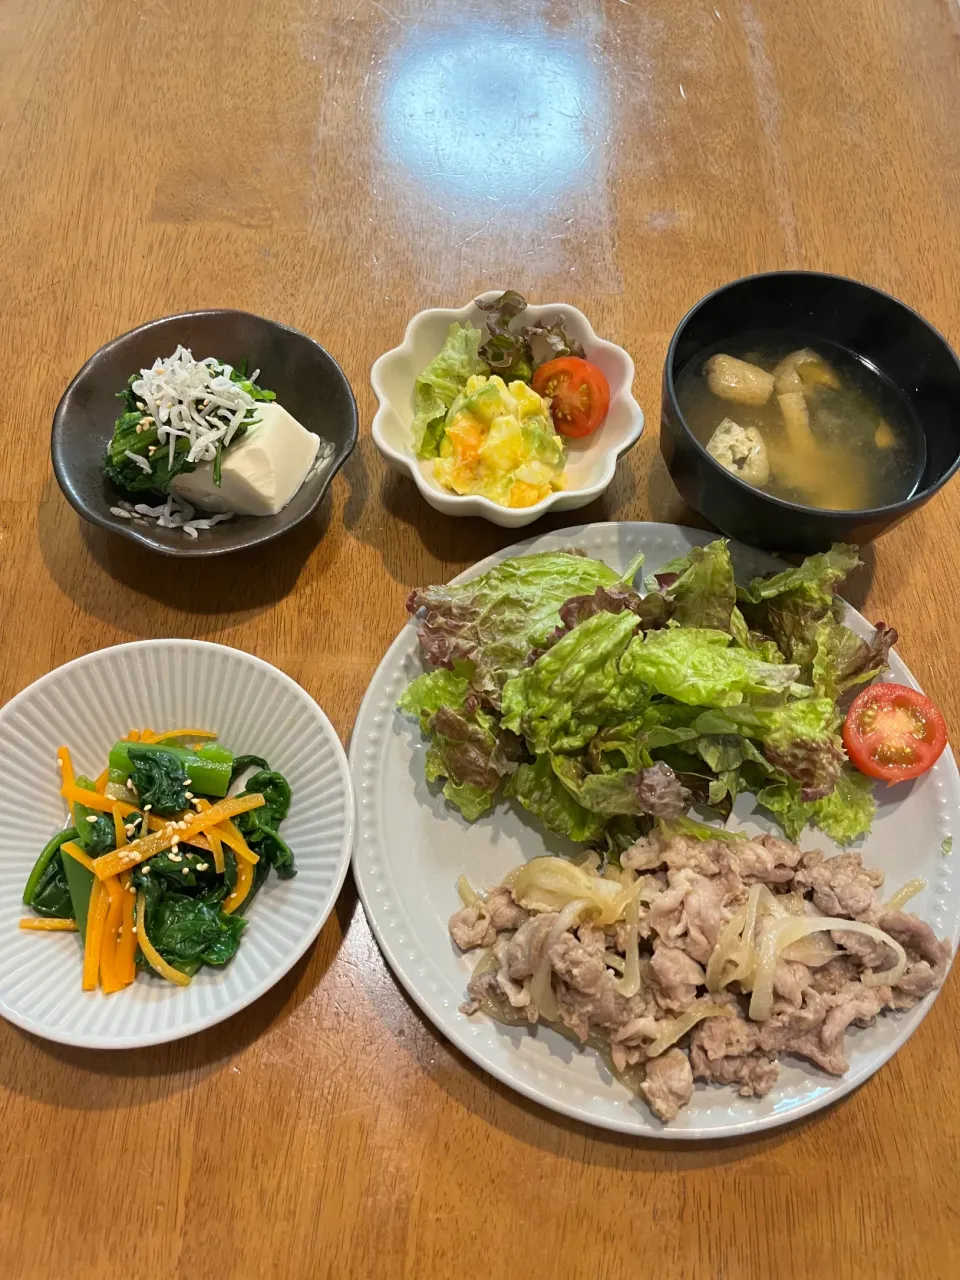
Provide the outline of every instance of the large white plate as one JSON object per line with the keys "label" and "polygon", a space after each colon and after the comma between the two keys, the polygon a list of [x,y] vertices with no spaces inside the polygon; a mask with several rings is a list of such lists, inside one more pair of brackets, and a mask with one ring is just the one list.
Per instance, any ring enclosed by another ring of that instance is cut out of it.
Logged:
{"label": "large white plate", "polygon": [[[427,1016],[460,1050],[503,1082],[542,1104],[583,1121],[635,1135],[687,1139],[741,1135],[782,1124],[830,1104],[869,1077],[904,1043],[931,1006],[932,996],[908,1014],[882,1016],[874,1027],[848,1033],[850,1071],[840,1080],[787,1058],[776,1088],[763,1100],[741,1099],[732,1089],[698,1084],[691,1103],[672,1124],[664,1126],[610,1074],[593,1051],[578,1049],[552,1031],[508,1028],[480,1015],[468,1019],[458,1011],[473,964],[450,943],[446,922],[458,905],[454,882],[462,872],[478,887],[497,882],[512,866],[560,845],[518,810],[505,804],[471,826],[423,781],[423,743],[416,725],[395,711],[396,700],[407,683],[422,671],[414,626],[410,621],[391,646],[364,696],[349,751],[358,796],[359,824],[354,869],[364,907],[379,944],[400,981]],[[882,790],[879,814],[863,851],[867,862],[884,870],[890,887],[919,874],[928,886],[910,906],[955,944],[960,934],[960,893],[951,858],[943,856],[942,843],[955,827],[960,805],[960,777],[949,749],[930,773],[915,783]],[[646,553],[645,573],[711,539],[709,534],[672,525],[612,523],[581,526],[534,538],[489,557],[454,581],[475,577],[503,558],[538,550],[575,546],[619,569],[640,548]],[[782,568],[782,562],[745,547],[731,546],[740,577]],[[902,661],[891,655],[891,680],[917,685]],[[802,845],[837,851],[821,834],[805,832]],[[873,629],[851,608],[847,622],[864,635]]]}
{"label": "large white plate", "polygon": [[[230,647],[192,640],[147,640],[96,651],[54,670],[17,695],[0,712],[0,1002],[0,1014],[31,1033],[64,1043],[94,1048],[124,1049],[162,1043],[205,1029],[241,1010],[274,985],[307,949],[330,913],[348,868],[354,825],[354,800],[346,756],[334,730],[314,700],[287,675],[262,660]],[[298,875],[284,882],[271,873],[250,909],[238,954],[223,970],[204,967],[185,989],[141,975],[131,987],[110,996],[81,990],[81,953],[77,935],[28,932],[18,929],[24,883],[40,850],[65,819],[54,752],[62,742],[70,747],[78,773],[99,774],[110,745],[134,726],[213,728],[236,754],[260,754],[287,777],[292,789],[291,809],[281,831],[297,858]]]}

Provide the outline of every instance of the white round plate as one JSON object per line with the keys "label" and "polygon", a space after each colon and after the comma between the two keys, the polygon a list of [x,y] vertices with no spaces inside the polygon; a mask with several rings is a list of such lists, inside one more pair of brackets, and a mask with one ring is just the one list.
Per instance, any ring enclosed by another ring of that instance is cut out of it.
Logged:
{"label": "white round plate", "polygon": [[[907,1014],[881,1016],[873,1027],[848,1033],[850,1071],[840,1080],[787,1057],[776,1088],[763,1100],[742,1099],[730,1088],[697,1084],[691,1103],[666,1127],[609,1072],[594,1052],[577,1048],[550,1029],[509,1028],[478,1014],[470,1019],[458,1012],[475,958],[461,956],[448,937],[447,921],[459,904],[454,884],[461,873],[479,888],[499,881],[510,868],[546,851],[558,852],[562,845],[516,807],[504,803],[474,824],[469,824],[423,781],[424,744],[416,724],[396,711],[395,703],[406,684],[422,671],[412,620],[391,645],[365,696],[352,737],[350,755],[360,808],[354,871],[369,922],[395,974],[426,1015],[462,1051],[500,1080],[541,1104],[585,1122],[640,1136],[682,1139],[720,1138],[774,1127],[829,1105],[868,1078],[905,1042],[930,1007],[932,996]],[[910,907],[956,945],[960,931],[960,886],[941,844],[959,824],[960,778],[950,749],[922,780],[877,792],[880,806],[871,837],[862,845],[865,861],[884,870],[890,890],[916,875],[928,884]],[[713,535],[668,524],[607,523],[581,526],[537,537],[489,557],[453,581],[476,577],[509,555],[576,546],[620,570],[638,549],[646,552],[645,575]],[[764,553],[730,545],[740,578],[784,567]],[[917,686],[897,655],[891,655],[891,680]],[[802,845],[837,851],[819,832],[804,832]],[[873,631],[861,616],[849,608],[847,622],[863,635]]]}
{"label": "white round plate", "polygon": [[[354,801],[346,755],[325,714],[294,680],[268,663],[239,650],[207,642],[177,639],[140,641],[93,652],[52,671],[20,693],[0,710],[0,959],[0,1014],[29,1032],[62,1043],[91,1048],[126,1049],[166,1042],[203,1030],[231,1016],[261,996],[291,968],[318,934],[333,906],[349,865],[354,823]],[[141,974],[132,986],[111,996],[81,990],[81,953],[78,935],[20,931],[23,886],[41,848],[66,820],[55,753],[61,743],[70,747],[76,770],[96,777],[113,742],[133,728],[146,725],[156,730],[179,727],[210,728],[237,754],[259,754],[289,779],[293,801],[281,831],[297,859],[298,875],[284,882],[271,873],[249,911],[238,953],[223,970],[204,966],[185,989]]]}

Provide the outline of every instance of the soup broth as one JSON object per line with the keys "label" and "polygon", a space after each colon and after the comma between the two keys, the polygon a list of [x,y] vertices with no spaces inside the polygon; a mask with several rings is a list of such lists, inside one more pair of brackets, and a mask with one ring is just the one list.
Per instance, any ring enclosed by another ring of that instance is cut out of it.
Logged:
{"label": "soup broth", "polygon": [[924,435],[908,400],[873,367],[845,349],[801,332],[752,332],[699,354],[684,367],[675,384],[680,410],[694,435],[722,465],[748,483],[786,501],[823,509],[860,510],[888,505],[908,498],[919,485],[926,459]]}

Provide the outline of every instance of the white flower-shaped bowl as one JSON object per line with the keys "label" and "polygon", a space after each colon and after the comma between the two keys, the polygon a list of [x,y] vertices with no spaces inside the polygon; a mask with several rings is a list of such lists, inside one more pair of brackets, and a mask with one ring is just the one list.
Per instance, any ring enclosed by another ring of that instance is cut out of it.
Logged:
{"label": "white flower-shaped bowl", "polygon": [[[531,523],[549,510],[570,510],[582,507],[601,495],[612,481],[619,458],[637,442],[644,428],[644,414],[632,394],[634,363],[625,350],[597,336],[584,314],[568,304],[529,305],[522,317],[525,324],[562,316],[569,334],[581,342],[587,358],[603,371],[610,385],[610,407],[603,425],[588,438],[568,441],[568,457],[565,474],[568,487],[527,508],[505,508],[482,496],[452,494],[435,480],[429,463],[419,460],[414,451],[411,426],[414,415],[414,388],[417,377],[439,352],[452,322],[467,322],[486,331],[486,316],[473,301],[457,309],[438,308],[422,311],[409,321],[402,344],[379,357],[372,367],[371,382],[379,403],[372,428],[375,445],[390,466],[411,476],[429,505],[451,516],[479,516],[504,527],[520,527]],[[499,296],[503,290],[493,290],[481,295],[486,302]]]}

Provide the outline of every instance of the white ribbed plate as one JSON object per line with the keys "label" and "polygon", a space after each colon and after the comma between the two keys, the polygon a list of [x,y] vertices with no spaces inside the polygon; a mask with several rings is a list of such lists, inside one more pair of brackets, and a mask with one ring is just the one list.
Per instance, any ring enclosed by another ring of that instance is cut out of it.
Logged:
{"label": "white ribbed plate", "polygon": [[[672,1124],[663,1127],[646,1107],[613,1078],[593,1051],[580,1051],[549,1029],[508,1028],[480,1015],[467,1019],[459,1010],[474,961],[459,954],[448,937],[447,920],[459,904],[454,883],[462,872],[478,887],[498,882],[509,869],[541,853],[561,851],[562,844],[519,810],[503,803],[475,824],[468,824],[424,781],[422,740],[416,724],[397,713],[395,703],[406,684],[422,671],[414,625],[410,621],[390,647],[364,698],[351,740],[350,757],[358,798],[358,834],[353,870],[370,924],[393,970],[420,1008],[455,1045],[497,1078],[541,1104],[591,1124],[642,1136],[682,1139],[740,1136],[799,1118],[833,1102],[867,1079],[905,1042],[932,1004],[931,996],[908,1014],[883,1016],[872,1028],[848,1032],[850,1071],[840,1080],[786,1058],[776,1088],[762,1100],[742,1099],[732,1089],[697,1084],[691,1103]],[[942,840],[960,828],[960,776],[949,748],[929,774],[914,783],[878,790],[879,814],[863,851],[866,862],[884,870],[890,891],[915,875],[925,877],[928,886],[910,906],[956,946],[960,931],[960,885],[953,869],[960,851],[943,857]],[[509,555],[575,546],[619,569],[639,550],[646,552],[645,574],[715,535],[671,525],[608,522],[571,528],[516,544],[477,564],[454,582],[475,577]],[[730,544],[741,578],[785,567],[764,553]],[[891,655],[891,680],[918,687],[896,654]],[[822,834],[805,832],[800,844],[837,852]],[[862,635],[873,633],[865,619],[849,608],[847,622]],[[743,824],[756,830],[765,824],[751,820]]]}
{"label": "white ribbed plate", "polygon": [[[147,640],[96,651],[54,670],[17,695],[0,712],[0,1009],[0,1014],[28,1031],[58,1042],[94,1048],[134,1048],[173,1040],[216,1024],[257,999],[286,973],[316,937],[333,906],[349,865],[354,819],[354,800],[345,753],[325,714],[297,683],[273,666],[239,650],[198,640]],[[131,988],[110,996],[81,990],[81,953],[78,935],[20,931],[23,886],[41,848],[65,820],[55,753],[61,743],[69,745],[77,771],[97,776],[111,744],[133,727],[144,725],[159,730],[178,727],[211,728],[235,754],[260,754],[289,779],[293,802],[281,832],[297,858],[298,876],[280,882],[272,872],[252,905],[237,956],[221,970],[204,966],[186,989],[141,974]]]}

